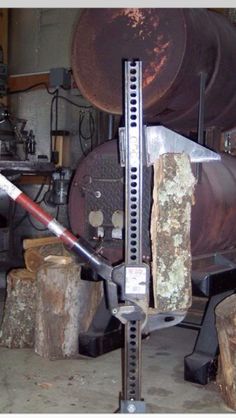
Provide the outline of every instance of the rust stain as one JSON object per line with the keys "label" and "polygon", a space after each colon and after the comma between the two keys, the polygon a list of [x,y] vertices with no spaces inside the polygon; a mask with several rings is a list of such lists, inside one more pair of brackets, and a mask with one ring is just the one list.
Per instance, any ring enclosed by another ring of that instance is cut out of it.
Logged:
{"label": "rust stain", "polygon": [[[122,114],[122,77],[121,64],[123,59],[138,58],[143,61],[143,71],[146,70],[144,87],[149,86],[144,95],[144,102],[145,116],[149,123],[160,122],[172,129],[184,131],[197,128],[197,112],[199,89],[199,72],[204,70],[208,75],[207,83],[208,93],[208,105],[206,111],[206,126],[218,126],[224,130],[234,127],[236,97],[233,93],[236,82],[234,78],[236,60],[229,60],[230,52],[236,36],[235,28],[224,18],[205,9],[131,8],[108,8],[106,9],[86,9],[81,13],[73,41],[72,58],[72,66],[75,79],[81,92],[87,100],[103,111],[116,114]],[[225,90],[222,96],[222,74],[226,74],[226,78],[234,81]],[[221,60],[216,59],[219,53],[223,55]],[[155,65],[159,73],[154,77]],[[219,100],[214,99],[219,96]]]}
{"label": "rust stain", "polygon": [[162,57],[159,63],[157,63],[154,61],[151,62],[149,66],[149,67],[146,68],[143,75],[143,87],[147,87],[158,75],[162,70],[167,60],[167,57],[165,56],[163,57]]}
{"label": "rust stain", "polygon": [[160,74],[164,68],[167,62],[167,58],[168,50],[170,47],[170,40],[166,37],[167,35],[163,33],[158,33],[157,31],[160,24],[160,19],[156,14],[154,18],[149,10],[145,10],[134,8],[128,8],[121,11],[118,16],[123,16],[129,19],[126,23],[128,28],[132,28],[134,31],[133,36],[136,41],[140,42],[145,42],[148,40],[154,46],[147,50],[147,54],[150,58],[147,65],[144,69],[143,78],[143,87],[147,87]]}
{"label": "rust stain", "polygon": [[124,9],[122,14],[130,19],[130,23],[133,28],[137,27],[139,25],[143,25],[145,17],[141,9],[135,8],[126,8],[128,9]]}
{"label": "rust stain", "polygon": [[[167,34],[157,32],[158,28],[160,25],[160,20],[159,16],[155,15],[155,19],[151,14],[150,10],[145,10],[134,8],[128,8],[120,11],[116,18],[122,16],[128,18],[126,24],[127,28],[134,29],[133,36],[136,42],[143,42],[143,43],[147,41],[151,42],[152,47],[147,49],[147,54],[149,57],[148,63],[144,69],[143,78],[143,87],[147,87],[156,77],[158,77],[164,68],[167,62],[168,48],[169,50],[171,42],[167,38]],[[146,49],[145,44],[143,49]]]}
{"label": "rust stain", "polygon": [[157,39],[157,43],[153,49],[152,55],[154,56],[154,60],[149,63],[149,64],[144,71],[143,76],[143,87],[147,87],[161,72],[164,68],[166,64],[167,60],[168,49],[170,48],[170,44],[171,44],[170,40],[165,42],[161,44],[161,42],[163,39],[163,35],[159,35]]}

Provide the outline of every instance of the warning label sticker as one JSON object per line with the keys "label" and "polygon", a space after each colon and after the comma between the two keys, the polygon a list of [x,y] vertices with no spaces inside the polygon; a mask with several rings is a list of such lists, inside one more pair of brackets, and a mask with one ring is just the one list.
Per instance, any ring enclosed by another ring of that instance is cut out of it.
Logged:
{"label": "warning label sticker", "polygon": [[126,267],[125,288],[125,293],[128,294],[135,294],[142,295],[146,294],[146,284],[147,280],[146,275],[146,268],[140,267]]}

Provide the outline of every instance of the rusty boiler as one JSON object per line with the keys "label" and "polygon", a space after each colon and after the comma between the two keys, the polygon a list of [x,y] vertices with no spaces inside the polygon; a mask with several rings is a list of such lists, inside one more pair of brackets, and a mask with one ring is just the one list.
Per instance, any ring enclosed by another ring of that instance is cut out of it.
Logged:
{"label": "rusty boiler", "polygon": [[[143,86],[144,122],[148,124],[162,124],[187,135],[189,131],[196,131],[198,123],[200,76],[203,71],[206,75],[204,127],[216,127],[223,131],[236,127],[236,28],[225,16],[206,9],[160,9],[156,8],[124,9],[85,9],[81,14],[74,35],[72,50],[72,69],[77,84],[82,94],[97,108],[113,114],[122,114],[122,59],[138,58],[143,61]],[[195,198],[195,205],[192,210],[191,238],[192,244],[192,254],[196,256],[236,248],[236,157],[222,154],[222,161],[202,165],[202,176],[196,187]],[[69,208],[72,228],[74,232],[82,234],[89,239],[88,209],[105,210],[105,205],[110,211],[123,210],[122,183],[112,184],[111,193],[114,193],[114,209],[109,195],[106,202],[102,199],[94,199],[94,206],[91,202],[91,192],[95,193],[97,185],[95,179],[90,185],[83,181],[95,171],[97,178],[104,176],[111,179],[122,177],[122,171],[119,167],[116,140],[94,149],[79,165],[72,184]],[[122,258],[122,246],[110,240],[105,247],[104,254],[114,262]],[[151,190],[151,181],[147,176],[146,184]],[[106,169],[111,159],[111,171],[106,173]],[[148,219],[148,206],[144,218]],[[148,247],[146,253],[148,257]]]}
{"label": "rusty boiler", "polygon": [[[103,254],[114,263],[123,259],[123,244],[121,240],[112,240],[111,232],[112,226],[112,216],[118,211],[124,211],[123,177],[124,173],[119,163],[117,140],[108,141],[96,148],[79,164],[73,179],[70,191],[69,206],[70,221],[73,232],[86,238],[92,244],[97,245],[98,240],[94,239],[96,233],[89,220],[90,214],[95,211],[101,212],[103,219],[101,226],[105,230],[103,242]],[[198,256],[218,252],[236,247],[236,158],[222,153],[220,162],[203,163],[201,181],[196,185],[195,194],[195,204],[192,208],[191,237],[192,256]],[[150,257],[150,246],[149,227],[152,193],[151,187],[152,183],[152,176],[151,169],[146,169],[144,173],[144,192],[143,211],[144,229],[143,234],[144,246],[143,251],[145,256]],[[196,167],[193,163],[193,173]]]}
{"label": "rusty boiler", "polygon": [[150,123],[161,123],[172,129],[185,131],[197,129],[200,75],[202,71],[206,73],[205,117],[205,126],[217,126],[225,130],[235,125],[236,87],[236,28],[224,15],[206,9],[154,8],[129,9],[131,8],[117,9],[84,9],[81,14],[74,35],[72,50],[72,67],[75,80],[81,92],[93,105],[106,112],[114,114],[122,114],[122,60],[126,59],[139,58],[143,63],[143,83],[144,121]]}

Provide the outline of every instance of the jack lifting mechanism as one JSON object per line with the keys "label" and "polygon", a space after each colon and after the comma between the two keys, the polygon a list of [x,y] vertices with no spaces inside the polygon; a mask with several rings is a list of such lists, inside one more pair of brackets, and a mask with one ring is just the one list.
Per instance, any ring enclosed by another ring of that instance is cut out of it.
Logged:
{"label": "jack lifting mechanism", "polygon": [[[65,228],[13,184],[4,176],[0,173],[0,186],[6,193],[53,233],[58,236],[67,247],[81,258],[104,280],[107,295],[108,307],[112,315],[119,319],[124,326],[124,352],[122,369],[123,375],[122,391],[120,398],[119,413],[146,413],[145,403],[141,394],[141,341],[142,331],[146,333],[156,329],[175,325],[183,320],[186,312],[157,313],[151,324],[148,317],[150,272],[149,265],[143,262],[142,251],[142,200],[143,178],[143,166],[153,164],[161,155],[169,152],[174,153],[186,153],[192,162],[203,162],[220,159],[219,155],[162,126],[143,127],[142,106],[142,62],[138,60],[127,61],[125,63],[125,127],[119,129],[119,141],[121,165],[125,167],[125,259],[123,263],[117,266],[113,267],[107,259],[99,254],[82,238],[78,238]],[[174,320],[170,323],[165,322],[165,317],[170,314]]]}

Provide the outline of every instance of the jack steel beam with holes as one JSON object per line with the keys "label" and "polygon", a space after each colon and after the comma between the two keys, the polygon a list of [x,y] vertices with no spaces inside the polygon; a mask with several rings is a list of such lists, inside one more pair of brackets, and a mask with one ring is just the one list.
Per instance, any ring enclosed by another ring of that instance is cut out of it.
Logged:
{"label": "jack steel beam with holes", "polygon": [[[125,167],[125,279],[125,299],[127,304],[136,303],[142,302],[147,304],[148,294],[149,270],[148,266],[142,262],[142,203],[144,151],[142,110],[142,63],[139,61],[125,61],[125,135],[124,139]],[[120,412],[145,412],[145,405],[141,398],[141,320],[134,319],[128,320],[125,326],[124,374],[124,390],[121,401]]]}

